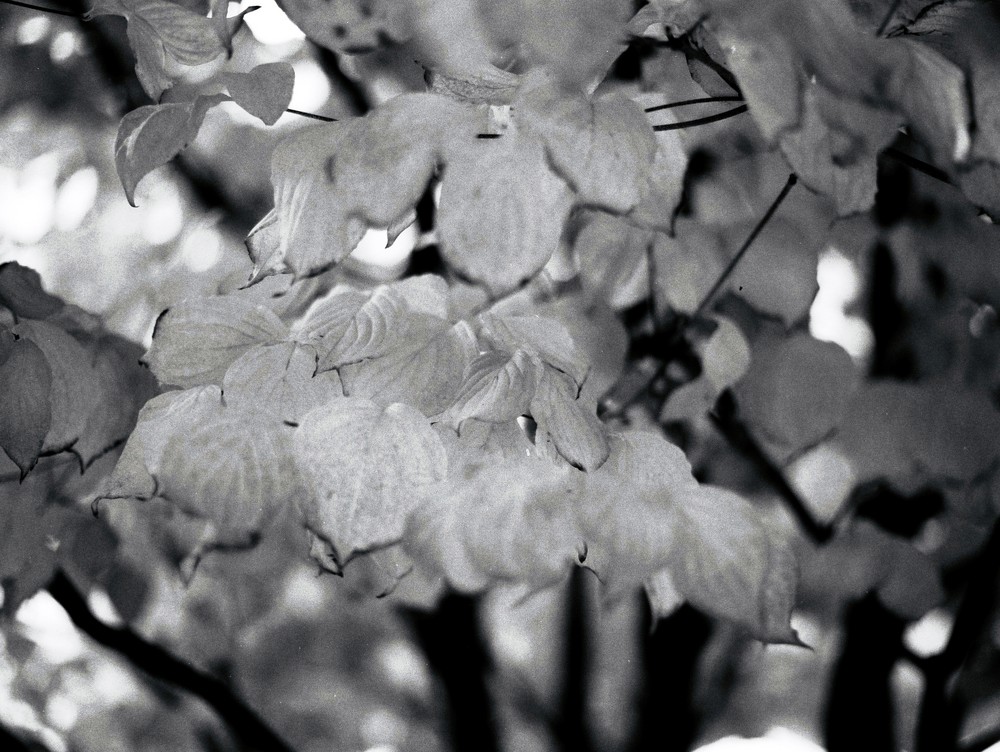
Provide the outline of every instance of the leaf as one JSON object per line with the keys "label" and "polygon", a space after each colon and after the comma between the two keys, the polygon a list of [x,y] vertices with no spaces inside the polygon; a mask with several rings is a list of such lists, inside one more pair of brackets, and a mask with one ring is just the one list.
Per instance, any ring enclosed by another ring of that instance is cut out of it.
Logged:
{"label": "leaf", "polygon": [[480,318],[480,335],[498,349],[513,353],[519,348],[570,376],[578,387],[585,381],[589,365],[583,353],[577,348],[565,326],[555,319],[537,314],[523,315],[503,315],[486,311]]}
{"label": "leaf", "polygon": [[294,84],[294,71],[291,65],[285,62],[259,64],[247,73],[231,72],[224,74],[223,80],[233,100],[249,113],[260,119],[267,125],[273,125],[283,114],[290,103]]}
{"label": "leaf", "polygon": [[474,334],[464,321],[452,326],[445,320],[423,314],[415,314],[406,318],[402,328],[403,336],[390,351],[383,356],[349,364],[341,368],[345,394],[357,397],[366,397],[381,405],[403,402],[415,407],[426,416],[434,416],[443,412],[452,404],[466,368],[478,352]]}
{"label": "leaf", "polygon": [[515,105],[515,116],[527,131],[536,133],[545,145],[547,155],[557,173],[575,190],[577,203],[598,207],[619,214],[631,211],[639,202],[645,190],[657,145],[652,129],[640,108],[620,93],[589,101],[582,97],[570,97],[560,93],[553,81],[542,77],[529,77],[520,90]]}
{"label": "leaf", "polygon": [[596,401],[584,395],[580,396],[570,377],[547,365],[542,372],[530,405],[531,415],[540,429],[549,435],[560,454],[574,466],[589,472],[598,469],[609,456],[609,446],[604,425],[596,415]]}
{"label": "leaf", "polygon": [[269,308],[235,297],[190,298],[161,314],[154,331],[153,342],[144,359],[161,383],[182,387],[221,382],[228,367],[239,357],[256,345],[278,343],[289,333],[285,325]]}
{"label": "leaf", "polygon": [[115,145],[116,168],[130,205],[135,206],[134,195],[136,187],[143,177],[156,168],[168,162],[189,145],[196,137],[207,112],[211,107],[230,98],[226,95],[218,94],[209,96],[199,96],[193,101],[144,106],[127,113],[120,122]]}
{"label": "leaf", "polygon": [[0,265],[0,305],[7,307],[15,316],[38,319],[46,318],[60,311],[64,305],[62,300],[45,292],[41,284],[41,278],[37,272],[16,262],[7,262]]}
{"label": "leaf", "polygon": [[233,362],[226,371],[222,386],[227,406],[234,410],[250,413],[264,411],[274,412],[285,423],[296,423],[311,409],[343,395],[340,379],[335,372],[316,373],[316,354],[313,348],[295,343],[285,342],[272,345],[256,345]]}
{"label": "leaf", "polygon": [[573,245],[576,267],[587,290],[600,295],[616,310],[623,310],[647,298],[650,291],[648,255],[654,240],[654,232],[639,228],[622,218],[606,212],[590,211],[583,215],[584,223],[574,238]]}
{"label": "leaf", "polygon": [[168,0],[94,0],[86,18],[102,15],[120,15],[126,17],[128,38],[137,60],[136,73],[144,89],[154,100],[158,100],[163,91],[172,85],[172,77],[167,69],[168,61],[185,65],[196,65],[210,61],[226,50],[216,34],[209,19]]}
{"label": "leaf", "polygon": [[668,564],[674,536],[674,508],[680,496],[698,488],[687,459],[682,451],[658,434],[633,430],[609,438],[610,455],[598,471],[586,474],[584,501],[579,511],[582,531],[587,545],[586,562],[612,590],[624,590],[641,582]]}
{"label": "leaf", "polygon": [[212,536],[214,545],[235,545],[252,543],[283,506],[300,495],[302,486],[291,452],[291,429],[277,423],[247,420],[245,416],[222,407],[221,396],[217,387],[210,387],[220,398],[218,409],[206,414],[200,411],[175,413],[171,432],[157,461],[147,463],[150,471],[157,480],[157,493],[172,502],[188,514],[213,521],[216,527]]}
{"label": "leaf", "polygon": [[752,433],[764,442],[765,447],[780,462],[785,462],[791,455],[816,443],[832,432],[840,422],[852,394],[858,386],[859,377],[849,355],[838,345],[817,340],[800,332],[786,339],[767,339],[755,344],[750,368],[734,390],[741,415]]}
{"label": "leaf", "polygon": [[542,144],[532,138],[508,129],[507,134],[495,139],[480,139],[451,149],[445,156],[446,164],[437,219],[442,254],[447,262],[461,273],[482,284],[495,296],[508,292],[541,270],[557,248],[563,225],[571,208],[571,192],[566,184],[548,169]]}
{"label": "leaf", "polygon": [[262,240],[279,243],[277,249],[258,250],[256,256],[267,259],[267,269],[277,269],[283,264],[298,277],[316,275],[343,259],[353,250],[368,227],[389,227],[412,209],[423,194],[437,164],[443,134],[465,118],[471,135],[471,111],[444,97],[424,94],[397,96],[361,118],[304,129],[279,144],[272,159],[277,235],[270,221],[257,229],[258,234],[268,227],[268,236]]}
{"label": "leaf", "polygon": [[36,463],[51,423],[50,391],[52,386],[52,372],[41,349],[28,338],[15,339],[11,333],[0,330],[0,446],[20,469],[22,479]]}
{"label": "leaf", "polygon": [[412,29],[408,21],[407,4],[389,0],[348,0],[343,2],[331,3],[320,0],[283,0],[282,8],[300,29],[308,29],[310,40],[338,53],[356,54],[371,51],[389,42],[399,42],[411,37]]}
{"label": "leaf", "polygon": [[78,456],[83,467],[87,467],[98,457],[127,439],[134,427],[138,413],[147,400],[156,393],[156,380],[148,370],[140,365],[142,350],[139,346],[110,334],[103,333],[88,339],[88,344],[99,390],[97,400],[91,410],[81,437],[72,447],[72,452]]}
{"label": "leaf", "polygon": [[677,504],[677,516],[669,567],[670,575],[679,592],[698,608],[741,625],[763,642],[802,645],[789,621],[795,598],[797,567],[795,559],[789,548],[766,529],[749,503],[737,495],[724,489],[703,485],[697,491],[682,495]]}
{"label": "leaf", "polygon": [[51,372],[51,388],[49,392],[51,407],[51,423],[41,449],[42,453],[55,453],[70,448],[84,435],[90,414],[99,402],[101,387],[89,353],[74,337],[47,321],[24,320],[12,329],[16,335],[34,343],[42,352]]}
{"label": "leaf", "polygon": [[461,387],[448,413],[448,421],[457,427],[464,421],[471,418],[494,423],[504,423],[528,413],[544,365],[535,357],[518,348],[513,354],[491,351],[481,354],[466,367]]}
{"label": "leaf", "polygon": [[876,478],[901,479],[942,478],[967,482],[985,471],[996,461],[999,450],[994,439],[1000,431],[1000,416],[987,396],[944,384],[908,384],[876,381],[860,388],[846,408],[835,442],[850,460],[860,483]]}
{"label": "leaf", "polygon": [[357,553],[385,546],[398,541],[402,535],[409,512],[421,502],[430,485],[444,478],[447,471],[447,460],[443,445],[425,417],[413,408],[403,404],[394,404],[384,408],[367,399],[345,397],[310,411],[294,433],[293,444],[296,461],[309,482],[311,491],[300,503],[308,528],[333,545],[339,566],[344,566]]}
{"label": "leaf", "polygon": [[404,546],[418,562],[432,572],[441,574],[453,587],[463,592],[476,592],[503,581],[528,582],[541,588],[564,579],[578,557],[581,539],[575,520],[575,508],[580,490],[579,473],[566,467],[557,467],[544,460],[522,457],[498,463],[475,464],[460,476],[436,485],[428,494],[428,500],[414,511],[403,539]]}
{"label": "leaf", "polygon": [[228,12],[229,0],[211,0],[212,18],[211,18],[213,29],[228,55],[232,57],[232,38],[242,26],[246,15],[260,8],[260,6],[251,6],[241,11],[233,17],[227,17]]}

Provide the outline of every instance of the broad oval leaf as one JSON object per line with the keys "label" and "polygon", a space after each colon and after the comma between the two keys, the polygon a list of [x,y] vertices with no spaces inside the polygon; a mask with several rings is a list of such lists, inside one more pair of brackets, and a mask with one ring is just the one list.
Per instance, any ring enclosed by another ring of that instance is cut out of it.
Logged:
{"label": "broad oval leaf", "polygon": [[226,95],[199,96],[194,101],[151,105],[140,107],[126,114],[120,122],[115,145],[116,168],[130,205],[135,206],[134,195],[136,187],[143,177],[156,168],[168,162],[190,144],[196,137],[207,112],[212,106],[228,99]]}
{"label": "broad oval leaf", "polygon": [[482,354],[469,364],[465,371],[461,387],[449,412],[449,419],[456,426],[471,418],[489,422],[502,423],[513,420],[528,412],[543,367],[538,358],[527,353],[521,349],[516,349],[513,354],[493,351]]}
{"label": "broad oval leaf", "polygon": [[526,129],[537,133],[545,145],[547,154],[559,175],[575,190],[577,203],[602,208],[619,214],[629,212],[637,206],[646,190],[651,167],[657,148],[654,133],[642,110],[624,95],[616,94],[593,100],[563,95],[550,80],[527,80],[516,101],[516,116]]}
{"label": "broad oval leaf", "polygon": [[293,446],[296,460],[310,485],[310,493],[299,503],[308,527],[315,533],[333,545],[339,566],[345,565],[357,553],[386,546],[401,539],[409,512],[420,503],[431,484],[443,479],[447,471],[447,458],[443,444],[424,416],[412,407],[396,403],[385,408],[367,399],[346,397],[310,411],[294,433]]}
{"label": "broad oval leaf", "polygon": [[269,308],[238,297],[190,298],[163,313],[157,323],[152,344],[144,359],[161,383],[182,387],[221,382],[228,367],[239,357],[256,345],[277,343],[288,335],[288,327]]}
{"label": "broad oval leaf", "polygon": [[575,512],[580,491],[579,473],[569,468],[555,466],[543,459],[522,457],[497,463],[474,464],[458,477],[434,486],[426,502],[414,511],[403,540],[404,546],[415,559],[431,571],[443,575],[452,586],[464,592],[476,592],[503,581],[528,582],[540,587],[558,582],[569,573],[581,550],[581,539]]}
{"label": "broad oval leaf", "polygon": [[44,291],[39,273],[14,261],[0,264],[0,305],[5,306],[16,316],[37,319],[46,318],[60,311],[65,306],[62,300]]}
{"label": "broad oval leaf", "polygon": [[542,269],[557,248],[563,226],[571,208],[571,191],[564,181],[549,170],[542,145],[535,139],[511,130],[498,138],[472,140],[457,145],[446,153],[438,220],[442,254],[453,267],[473,280],[482,283],[496,296],[507,292]]}
{"label": "broad oval leaf", "polygon": [[283,114],[290,103],[294,84],[294,71],[291,65],[285,61],[258,65],[247,73],[235,72],[226,73],[223,79],[232,99],[249,113],[260,119],[267,125],[273,125]]}
{"label": "broad oval leaf", "polygon": [[575,344],[565,325],[556,319],[538,314],[522,315],[504,315],[487,312],[480,316],[480,335],[498,349],[511,353],[521,349],[571,377],[578,387],[584,383],[589,367],[586,356]]}
{"label": "broad oval leaf", "polygon": [[20,470],[22,479],[34,465],[40,453],[51,422],[50,392],[52,385],[52,372],[42,350],[32,341],[23,337],[16,340],[10,332],[0,331],[0,446]]}
{"label": "broad oval leaf", "polygon": [[547,365],[541,373],[530,407],[531,415],[540,429],[548,434],[559,453],[574,466],[589,472],[598,469],[609,456],[609,446],[604,425],[596,415],[596,402],[586,395],[580,395],[570,377]]}
{"label": "broad oval leaf", "polygon": [[747,628],[755,637],[769,643],[802,644],[790,623],[797,581],[797,563],[789,547],[766,528],[751,505],[741,497],[725,489],[704,485],[681,496],[676,505],[675,536],[668,566],[671,578],[678,591],[699,608]]}

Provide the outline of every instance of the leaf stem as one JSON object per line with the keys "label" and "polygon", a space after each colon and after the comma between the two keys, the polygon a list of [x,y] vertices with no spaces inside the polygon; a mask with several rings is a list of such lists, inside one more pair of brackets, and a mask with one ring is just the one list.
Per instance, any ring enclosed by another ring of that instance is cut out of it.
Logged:
{"label": "leaf stem", "polygon": [[41,6],[16,0],[0,0],[0,3],[16,6],[47,13],[77,18],[84,18],[84,14],[77,12],[58,9]]}
{"label": "leaf stem", "polygon": [[286,108],[286,112],[304,117],[325,122],[337,122],[337,118],[328,117],[291,108]]}
{"label": "leaf stem", "polygon": [[134,665],[155,678],[186,690],[206,702],[228,726],[233,734],[248,748],[262,752],[293,752],[292,748],[285,742],[240,698],[225,684],[218,679],[195,668],[156,644],[150,643],[127,627],[112,627],[99,620],[90,610],[84,597],[63,572],[58,570],[46,589],[63,608],[77,627],[97,642],[120,654]]}
{"label": "leaf stem", "polygon": [[726,111],[709,116],[676,123],[671,123],[653,126],[653,130],[659,132],[676,130],[708,124],[716,122],[738,115],[747,111],[749,107],[744,104]]}
{"label": "leaf stem", "polygon": [[948,184],[952,184],[951,179],[945,171],[931,164],[903,152],[895,148],[891,147],[884,150],[883,154],[919,172],[937,180]]}
{"label": "leaf stem", "polygon": [[718,96],[698,98],[668,103],[651,107],[645,108],[645,112],[647,113],[684,106],[696,104],[721,102],[742,101],[743,97],[739,95],[730,95],[726,96]]}

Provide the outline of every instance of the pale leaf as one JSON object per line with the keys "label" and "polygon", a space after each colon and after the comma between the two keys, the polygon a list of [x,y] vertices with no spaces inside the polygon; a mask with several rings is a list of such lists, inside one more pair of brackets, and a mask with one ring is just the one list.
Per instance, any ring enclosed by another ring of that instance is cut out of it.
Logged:
{"label": "pale leaf", "polygon": [[509,422],[528,412],[537,384],[542,372],[542,364],[537,358],[518,348],[513,354],[491,351],[483,354],[470,363],[465,372],[462,385],[449,412],[449,419],[456,426],[470,418],[496,423]]}
{"label": "pale leaf", "polygon": [[579,395],[571,377],[547,365],[542,372],[530,405],[531,415],[541,430],[549,434],[559,453],[574,466],[589,472],[599,468],[609,456],[609,446],[604,425],[596,415],[596,402],[585,395]]}
{"label": "pale leaf", "polygon": [[408,514],[421,501],[430,485],[444,478],[447,471],[447,459],[443,445],[423,414],[405,404],[394,404],[384,408],[367,399],[344,397],[309,412],[295,431],[293,442],[296,460],[310,485],[310,492],[300,503],[308,527],[333,545],[340,565],[346,564],[356,553],[385,546],[398,541],[403,534]]}
{"label": "pale leaf", "polygon": [[291,65],[285,62],[259,64],[247,73],[231,72],[224,75],[223,80],[233,100],[249,113],[260,119],[267,125],[273,125],[285,111],[291,100],[294,81],[294,71]]}

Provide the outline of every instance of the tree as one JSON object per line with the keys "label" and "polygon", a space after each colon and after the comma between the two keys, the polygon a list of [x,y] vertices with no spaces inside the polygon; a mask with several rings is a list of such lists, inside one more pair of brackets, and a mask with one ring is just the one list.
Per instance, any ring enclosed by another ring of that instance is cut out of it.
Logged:
{"label": "tree", "polygon": [[[163,746],[281,750],[375,743],[333,728],[387,688],[356,683],[313,693],[348,674],[358,642],[330,649],[329,632],[394,634],[401,619],[436,675],[448,708],[450,745],[459,750],[538,748],[690,749],[698,740],[755,727],[739,720],[741,695],[763,696],[743,666],[756,642],[788,645],[818,681],[826,749],[984,750],[1000,731],[976,723],[996,702],[997,493],[996,227],[1000,181],[996,5],[977,0],[836,2],[698,0],[511,2],[282,1],[282,8],[316,46],[343,106],[336,118],[293,108],[294,66],[259,53],[226,1],[105,0],[53,9],[83,24],[102,75],[122,83],[113,165],[133,207],[145,177],[182,154],[216,110],[232,102],[269,127],[287,114],[326,123],[289,129],[270,156],[271,211],[236,201],[210,169],[183,167],[195,194],[243,227],[252,271],[161,312],[146,352],[47,289],[38,273],[14,261],[0,266],[0,444],[6,455],[0,573],[7,616],[43,587],[83,631],[153,677],[164,700],[180,709]],[[530,666],[498,651],[498,623],[535,619]],[[375,271],[355,251],[373,238],[403,253],[397,271]],[[931,618],[951,626],[945,645],[928,657],[906,636]],[[608,629],[630,629],[636,663],[612,666]],[[95,618],[86,594],[110,597],[122,626]],[[908,699],[896,676],[901,664],[921,673],[922,693]],[[435,748],[439,737],[396,734],[400,747]],[[628,717],[602,696],[611,686],[632,697]],[[80,749],[96,743],[93,719],[70,734]],[[346,584],[303,579],[305,559]],[[861,290],[835,301],[835,281],[855,276]],[[178,703],[176,688],[204,700],[214,715]],[[126,719],[111,735],[123,740],[144,722]],[[805,642],[791,625],[793,607],[803,615]]]}

